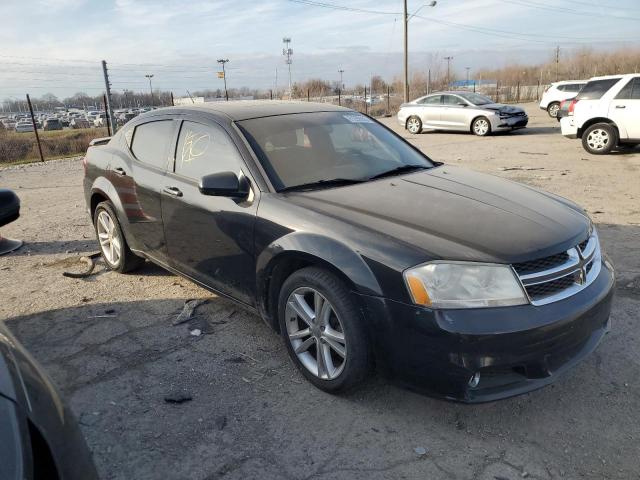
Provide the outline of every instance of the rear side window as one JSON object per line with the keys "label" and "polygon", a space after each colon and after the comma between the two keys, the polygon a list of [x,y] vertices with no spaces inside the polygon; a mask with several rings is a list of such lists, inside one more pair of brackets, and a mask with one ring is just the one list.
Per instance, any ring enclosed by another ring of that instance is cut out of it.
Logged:
{"label": "rear side window", "polygon": [[135,128],[130,148],[134,156],[141,162],[163,169],[167,169],[168,157],[168,148],[173,139],[174,129],[174,122],[171,120],[160,120],[139,125]]}
{"label": "rear side window", "polygon": [[619,78],[614,78],[612,79],[595,80],[587,83],[582,89],[577,97],[578,100],[595,100],[599,99],[612,87],[621,79]]}
{"label": "rear side window", "polygon": [[634,77],[626,84],[616,97],[616,99],[640,99],[640,77]]}
{"label": "rear side window", "polygon": [[443,103],[446,105],[457,105],[461,103],[465,103],[462,99],[456,96],[452,95],[443,95]]}
{"label": "rear side window", "polygon": [[237,148],[228,135],[223,129],[217,126],[201,124],[184,120],[179,136],[176,153],[175,173],[195,180],[209,174],[230,171],[239,173],[242,160]]}
{"label": "rear side window", "polygon": [[563,91],[576,92],[580,91],[583,85],[584,84],[565,84],[562,89]]}
{"label": "rear side window", "polygon": [[437,105],[441,104],[441,95],[435,95],[433,96],[427,97],[423,99],[419,102],[420,104],[433,105]]}

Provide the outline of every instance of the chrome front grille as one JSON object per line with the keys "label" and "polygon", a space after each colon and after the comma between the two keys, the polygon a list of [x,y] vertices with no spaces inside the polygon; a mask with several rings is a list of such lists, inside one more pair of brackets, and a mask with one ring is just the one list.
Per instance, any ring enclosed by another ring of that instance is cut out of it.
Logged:
{"label": "chrome front grille", "polygon": [[594,230],[590,237],[573,248],[555,255],[512,265],[518,275],[531,303],[535,305],[543,305],[564,299],[580,291],[593,282],[600,272],[601,264],[601,256],[599,243],[597,235]]}

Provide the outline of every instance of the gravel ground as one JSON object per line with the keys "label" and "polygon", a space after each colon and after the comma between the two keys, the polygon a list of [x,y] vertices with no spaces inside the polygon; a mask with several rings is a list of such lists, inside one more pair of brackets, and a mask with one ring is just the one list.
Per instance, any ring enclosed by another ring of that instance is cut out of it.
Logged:
{"label": "gravel ground", "polygon": [[[640,154],[638,150],[602,157],[588,155],[578,142],[561,138],[557,123],[528,103],[531,124],[526,130],[485,138],[461,134],[402,134],[435,159],[535,185],[583,204],[597,222],[604,247],[617,266],[619,278],[612,316],[613,330],[595,353],[551,386],[529,394],[494,403],[470,406],[436,400],[399,388],[376,376],[357,392],[339,397],[322,393],[303,380],[288,359],[279,338],[255,315],[151,264],[128,276],[107,272],[99,263],[95,274],[84,280],[62,277],[63,270],[83,269],[78,256],[98,250],[82,197],[80,160],[57,161],[0,170],[0,186],[15,189],[23,201],[22,218],[1,230],[4,236],[25,239],[24,248],[0,259],[0,316],[51,374],[79,419],[103,479],[310,479],[384,479],[389,478],[472,479],[639,478],[638,458],[640,437],[640,363],[638,321],[640,310]],[[187,299],[207,299],[190,323],[172,326]],[[167,395],[187,395],[191,400],[176,405],[164,401]],[[195,327],[202,330],[200,337],[189,334]]]}

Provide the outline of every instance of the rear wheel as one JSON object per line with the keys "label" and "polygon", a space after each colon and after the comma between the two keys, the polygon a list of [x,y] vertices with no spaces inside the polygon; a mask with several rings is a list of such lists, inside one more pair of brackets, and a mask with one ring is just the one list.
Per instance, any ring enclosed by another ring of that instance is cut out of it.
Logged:
{"label": "rear wheel", "polygon": [[421,133],[422,129],[422,123],[419,117],[415,116],[412,116],[407,119],[406,127],[409,132],[413,134],[417,134]]}
{"label": "rear wheel", "polygon": [[484,136],[488,135],[491,131],[491,125],[489,121],[486,117],[478,117],[473,121],[472,126],[472,132],[476,135],[480,136]]}
{"label": "rear wheel", "polygon": [[558,112],[560,108],[560,104],[557,102],[552,102],[552,103],[548,105],[547,110],[549,116],[553,118],[557,118]]}
{"label": "rear wheel", "polygon": [[293,273],[283,284],[279,297],[278,310],[281,334],[291,358],[306,379],[319,388],[328,392],[335,392],[347,390],[356,386],[365,379],[369,370],[369,343],[367,334],[363,326],[363,320],[356,303],[348,287],[332,273],[318,267],[308,267]]}
{"label": "rear wheel", "polygon": [[612,125],[605,123],[597,123],[587,128],[587,129],[582,136],[582,143],[585,150],[592,154],[609,154],[618,142],[618,135],[616,130]]}
{"label": "rear wheel", "polygon": [[94,224],[102,255],[105,262],[109,269],[122,273],[134,270],[139,267],[144,263],[144,259],[135,255],[129,248],[123,234],[113,207],[110,202],[105,201],[98,204],[94,213]]}

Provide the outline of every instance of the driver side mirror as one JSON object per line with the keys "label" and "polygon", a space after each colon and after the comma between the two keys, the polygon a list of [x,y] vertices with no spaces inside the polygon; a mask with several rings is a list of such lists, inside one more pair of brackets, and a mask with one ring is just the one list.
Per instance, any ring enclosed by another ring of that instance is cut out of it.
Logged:
{"label": "driver side mirror", "polygon": [[239,177],[236,173],[229,171],[210,174],[202,177],[199,183],[199,190],[203,195],[229,197],[230,198],[246,198],[249,193],[249,180],[244,176]]}

